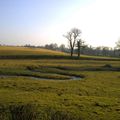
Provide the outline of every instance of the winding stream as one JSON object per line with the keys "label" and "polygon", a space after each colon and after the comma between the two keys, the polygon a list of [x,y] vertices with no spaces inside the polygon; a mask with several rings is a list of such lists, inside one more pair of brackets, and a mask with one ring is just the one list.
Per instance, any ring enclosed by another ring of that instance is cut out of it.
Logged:
{"label": "winding stream", "polygon": [[[33,80],[60,80],[58,79],[54,79],[50,78],[52,79],[48,78],[43,78],[30,76],[23,76],[9,75],[0,75],[0,78],[11,78],[22,77],[29,78]],[[72,78],[68,79],[63,79],[66,80],[81,80],[83,78],[76,76],[69,76]]]}

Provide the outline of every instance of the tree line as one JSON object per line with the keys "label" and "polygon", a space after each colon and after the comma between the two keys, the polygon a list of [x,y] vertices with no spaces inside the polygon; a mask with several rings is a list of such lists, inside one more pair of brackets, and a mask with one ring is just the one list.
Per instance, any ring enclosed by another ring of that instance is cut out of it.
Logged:
{"label": "tree line", "polygon": [[[72,58],[74,54],[76,55],[77,53],[79,59],[81,54],[88,55],[103,56],[109,56],[116,57],[120,57],[120,38],[116,43],[116,47],[114,48],[112,48],[105,46],[92,47],[91,45],[87,45],[81,38],[82,31],[80,29],[76,28],[72,28],[70,31],[63,35],[63,37],[67,39],[68,41],[68,47],[67,47],[63,44],[62,44],[58,46],[58,44],[56,43],[47,44],[43,46],[38,46],[36,47],[44,48],[52,50],[54,50],[70,53],[70,55]],[[26,45],[26,47],[34,47],[36,46]]]}
{"label": "tree line", "polygon": [[[93,47],[89,45],[85,45],[85,44],[84,42],[79,44],[79,41],[78,44],[79,45],[81,46],[78,46],[78,49],[76,45],[73,52],[73,54],[78,54],[79,59],[81,54],[88,55],[103,56],[119,57],[120,57],[120,49],[118,49],[114,48],[114,49],[109,47],[103,46]],[[71,49],[67,47],[63,44],[62,43],[59,47],[56,43],[50,43],[52,44],[47,44],[44,46],[40,46],[40,48],[43,48],[53,50],[60,51],[68,53],[70,53],[71,56]]]}

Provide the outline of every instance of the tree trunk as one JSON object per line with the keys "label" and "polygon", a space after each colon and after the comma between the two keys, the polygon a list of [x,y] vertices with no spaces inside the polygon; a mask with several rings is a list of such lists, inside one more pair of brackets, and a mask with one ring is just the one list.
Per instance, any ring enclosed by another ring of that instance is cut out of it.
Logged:
{"label": "tree trunk", "polygon": [[78,58],[80,58],[80,46],[78,49]]}
{"label": "tree trunk", "polygon": [[71,58],[73,55],[73,48],[71,48]]}
{"label": "tree trunk", "polygon": [[80,47],[80,41],[77,42],[78,52],[78,58],[80,58],[80,54],[81,50],[80,52],[81,48],[80,50],[81,45]]}

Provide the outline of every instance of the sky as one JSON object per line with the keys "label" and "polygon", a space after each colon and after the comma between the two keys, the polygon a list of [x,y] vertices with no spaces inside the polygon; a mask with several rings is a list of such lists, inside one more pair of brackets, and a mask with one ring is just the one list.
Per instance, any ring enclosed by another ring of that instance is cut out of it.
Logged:
{"label": "sky", "polygon": [[80,29],[82,32],[81,37],[86,43],[95,47],[96,46],[104,46],[115,47],[115,43],[120,37],[120,0],[0,0],[0,44],[13,45],[23,45],[27,44],[36,45],[43,45],[52,43],[56,43],[59,45],[64,43],[67,47],[68,41],[63,37],[63,33],[64,34],[70,30],[70,29],[75,27]]}

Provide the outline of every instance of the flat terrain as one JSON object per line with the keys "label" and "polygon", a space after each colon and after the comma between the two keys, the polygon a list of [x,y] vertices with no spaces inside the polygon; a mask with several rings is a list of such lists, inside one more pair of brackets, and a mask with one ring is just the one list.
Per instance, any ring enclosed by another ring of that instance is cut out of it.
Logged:
{"label": "flat terrain", "polygon": [[[55,57],[51,59],[52,55],[63,56],[69,56],[66,54],[61,52],[45,50],[45,49],[24,48],[20,47],[0,47],[0,56],[11,56],[8,58],[0,59],[0,120],[108,120],[120,120],[120,60],[116,58],[99,58],[95,59],[95,56],[89,58],[92,58],[88,60],[89,56],[82,56],[82,58],[78,60],[76,59],[69,59],[63,58],[59,59]],[[27,55],[38,55],[36,56],[46,55],[50,56],[50,59],[42,57],[42,59],[36,59],[31,56],[29,56],[33,58],[29,58],[14,59],[10,57],[13,55],[15,56],[20,55],[20,57]],[[11,53],[10,48],[12,51]]]}

